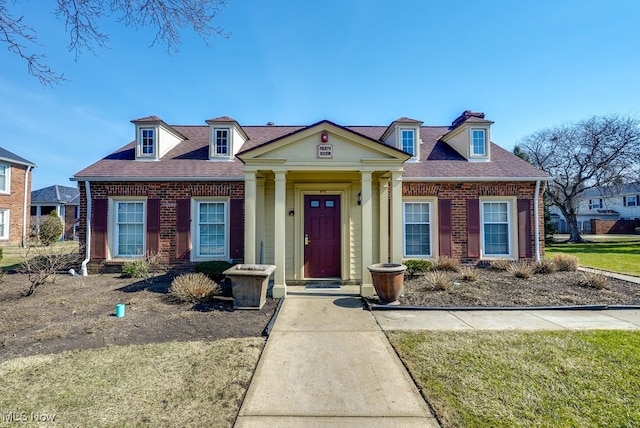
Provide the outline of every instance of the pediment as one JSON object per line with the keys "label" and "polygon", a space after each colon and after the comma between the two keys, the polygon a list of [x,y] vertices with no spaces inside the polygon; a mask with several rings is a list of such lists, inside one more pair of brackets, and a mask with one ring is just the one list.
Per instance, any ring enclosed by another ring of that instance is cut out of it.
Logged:
{"label": "pediment", "polygon": [[357,133],[328,121],[322,121],[293,133],[242,152],[236,156],[246,164],[272,164],[294,166],[316,166],[320,168],[342,166],[376,163],[394,165],[400,165],[409,159],[409,155],[395,148]]}

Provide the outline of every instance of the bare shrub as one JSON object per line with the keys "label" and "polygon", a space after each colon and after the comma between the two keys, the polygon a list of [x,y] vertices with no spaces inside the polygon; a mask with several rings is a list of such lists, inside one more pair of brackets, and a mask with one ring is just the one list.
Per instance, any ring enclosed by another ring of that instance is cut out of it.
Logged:
{"label": "bare shrub", "polygon": [[161,253],[149,251],[146,255],[137,257],[137,259],[124,263],[122,267],[122,277],[127,278],[143,279],[147,282],[152,282],[156,274],[161,271],[161,265],[162,257]]}
{"label": "bare shrub", "polygon": [[510,267],[512,263],[512,261],[507,259],[498,259],[490,261],[490,265],[491,269],[496,270],[503,271],[507,271]]}
{"label": "bare shrub", "polygon": [[470,267],[465,267],[461,269],[461,277],[463,281],[470,282],[474,282],[478,280],[479,278],[479,273],[477,269]]}
{"label": "bare shrub", "polygon": [[553,262],[556,267],[558,271],[576,271],[579,265],[577,257],[571,255],[563,254],[556,254],[553,258]]}
{"label": "bare shrub", "polygon": [[207,300],[220,291],[220,287],[212,280],[203,273],[188,273],[177,276],[172,282],[169,291],[172,297],[178,301],[182,302],[195,303]]}
{"label": "bare shrub", "polygon": [[533,265],[531,263],[524,261],[520,262],[515,262],[510,265],[507,271],[512,274],[517,278],[525,279],[529,279],[533,275],[534,269]]}
{"label": "bare shrub", "polygon": [[33,294],[38,287],[48,282],[53,282],[55,274],[59,272],[66,272],[77,264],[81,258],[79,253],[72,249],[67,249],[53,245],[47,246],[30,246],[22,256],[22,261],[16,272],[25,275],[31,284],[29,288],[25,293],[25,297]]}
{"label": "bare shrub", "polygon": [[441,257],[437,259],[433,265],[433,269],[439,271],[443,271],[460,272],[460,264],[459,260],[449,257]]}
{"label": "bare shrub", "polygon": [[452,283],[450,279],[447,274],[442,271],[435,270],[437,271],[432,271],[425,274],[425,279],[427,283],[434,289],[442,291],[447,290],[451,287]]}
{"label": "bare shrub", "polygon": [[603,289],[607,287],[608,281],[608,277],[603,273],[599,271],[588,271],[582,273],[581,285],[588,287],[599,289]]}
{"label": "bare shrub", "polygon": [[544,258],[534,264],[534,273],[539,274],[546,274],[553,273],[556,269],[554,262],[550,259],[548,259]]}

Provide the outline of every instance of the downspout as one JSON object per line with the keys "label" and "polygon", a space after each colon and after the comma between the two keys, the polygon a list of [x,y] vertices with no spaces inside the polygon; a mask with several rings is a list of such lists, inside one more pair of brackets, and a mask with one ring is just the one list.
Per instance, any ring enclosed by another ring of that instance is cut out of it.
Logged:
{"label": "downspout", "polygon": [[91,230],[91,221],[92,203],[90,187],[90,181],[85,181],[86,203],[86,215],[85,213],[86,221],[85,250],[85,258],[82,262],[81,267],[81,276],[88,276],[87,265],[90,260]]}
{"label": "downspout", "polygon": [[23,216],[22,245],[25,249],[27,245],[27,210],[28,206],[27,202],[28,198],[29,174],[33,166],[28,165],[26,170],[25,177],[24,191],[23,210]]}
{"label": "downspout", "polygon": [[541,262],[539,231],[540,233],[539,220],[539,200],[540,192],[541,180],[537,180],[536,183],[534,198],[534,222],[535,244],[535,251],[536,261]]}

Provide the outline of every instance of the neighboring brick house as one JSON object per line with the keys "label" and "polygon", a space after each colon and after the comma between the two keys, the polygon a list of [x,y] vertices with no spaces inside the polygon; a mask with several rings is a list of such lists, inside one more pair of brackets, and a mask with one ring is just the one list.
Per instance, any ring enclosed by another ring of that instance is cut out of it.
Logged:
{"label": "neighboring brick house", "polygon": [[[490,141],[491,122],[483,114],[466,111],[449,126],[423,126],[421,121],[402,117],[388,126],[342,126],[326,120],[307,126],[242,126],[229,116],[208,120],[204,126],[170,126],[156,116],[134,120],[135,140],[101,160],[77,173],[73,178],[80,184],[80,243],[90,243],[87,260],[92,271],[149,252],[159,252],[167,263],[173,265],[216,259],[275,265],[273,297],[286,296],[286,285],[313,279],[326,279],[360,285],[363,296],[374,293],[367,266],[374,263],[417,258],[455,257],[468,264],[497,258],[536,259],[544,254],[542,193],[549,176]],[[87,238],[87,218],[91,234]]]}
{"label": "neighboring brick house", "polygon": [[77,226],[79,215],[79,206],[80,198],[78,188],[58,185],[54,185],[39,189],[31,192],[31,234],[37,234],[39,230],[39,226],[50,213],[55,211],[58,216],[63,220],[64,226],[63,240],[72,240],[77,239]]}
{"label": "neighboring brick house", "polygon": [[0,147],[0,245],[15,245],[20,244],[25,245],[28,237],[28,221],[27,214],[30,201],[32,169],[37,165],[5,149]]}

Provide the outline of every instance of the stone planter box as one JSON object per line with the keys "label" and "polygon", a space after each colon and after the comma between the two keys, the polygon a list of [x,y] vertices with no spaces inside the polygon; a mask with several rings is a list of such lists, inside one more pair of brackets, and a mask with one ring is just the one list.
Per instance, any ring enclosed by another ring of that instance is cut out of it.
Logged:
{"label": "stone planter box", "polygon": [[382,304],[391,305],[399,305],[398,297],[400,296],[404,285],[404,273],[407,268],[404,264],[382,263],[367,266],[372,276],[373,285]]}
{"label": "stone planter box", "polygon": [[244,264],[238,264],[222,272],[230,279],[234,306],[235,309],[261,309],[266,302],[266,296],[269,277],[276,270],[276,265]]}

